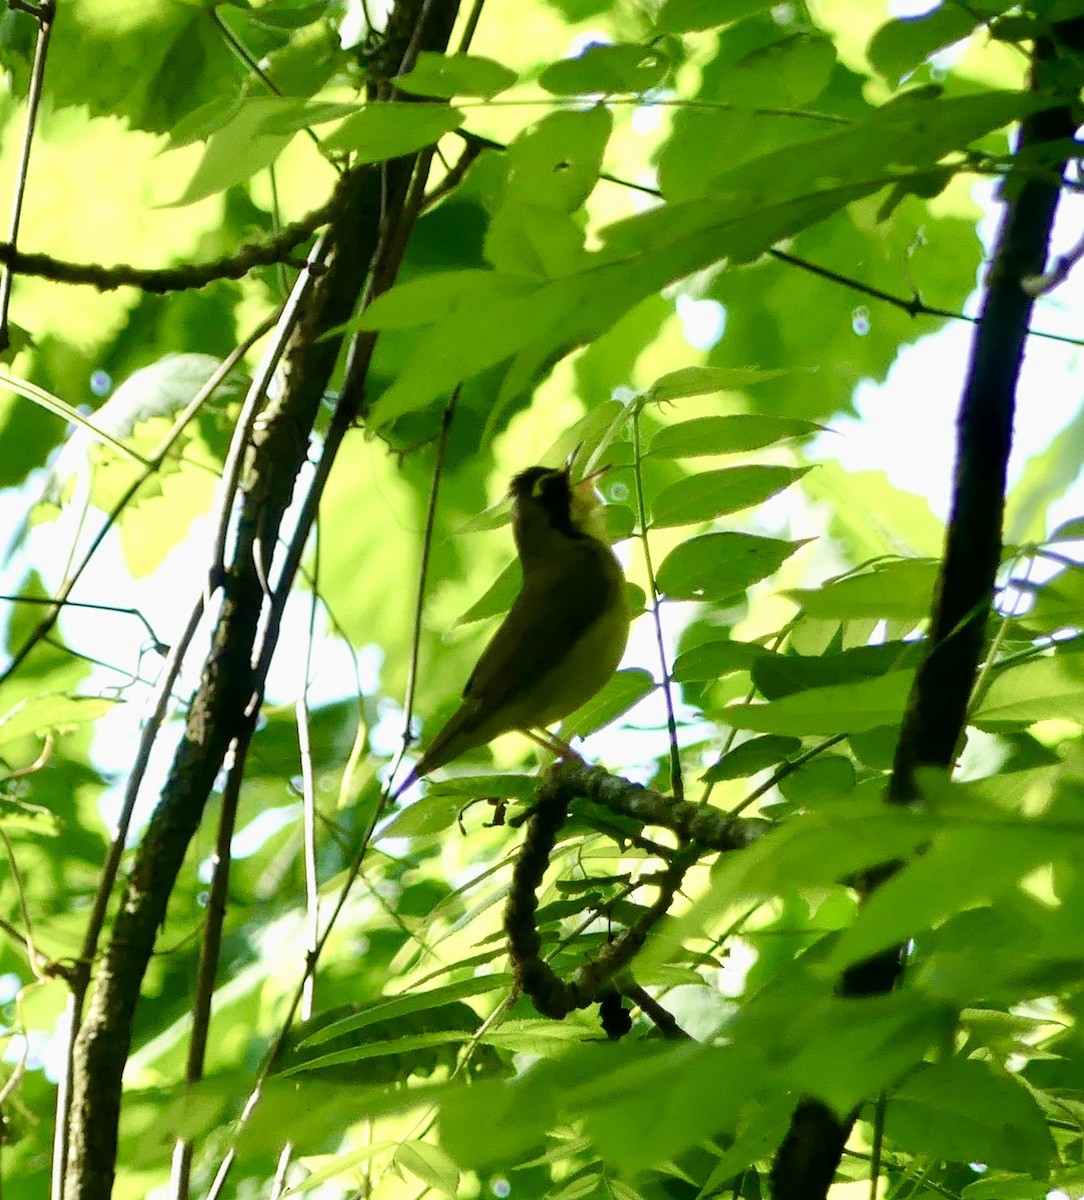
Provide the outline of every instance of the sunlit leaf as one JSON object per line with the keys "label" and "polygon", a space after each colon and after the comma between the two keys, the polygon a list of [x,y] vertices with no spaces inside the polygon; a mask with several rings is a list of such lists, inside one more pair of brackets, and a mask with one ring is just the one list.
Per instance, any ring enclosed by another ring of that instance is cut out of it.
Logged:
{"label": "sunlit leaf", "polygon": [[856,733],[880,726],[894,724],[900,720],[914,679],[914,671],[901,669],[870,679],[841,685],[808,689],[762,704],[731,704],[725,709],[726,719],[736,727],[786,735],[830,735]]}
{"label": "sunlit leaf", "polygon": [[[754,368],[725,368],[694,366],[667,373],[655,381],[646,392],[648,402],[663,403],[682,398],[732,390],[740,391],[749,386],[785,375],[785,371]],[[744,422],[752,422],[751,428],[756,428],[756,422],[765,422],[770,426],[772,418],[739,417],[699,418],[702,430],[718,428],[720,422],[725,429],[729,423],[737,423],[737,429]],[[664,439],[665,429],[654,440]],[[816,427],[808,424],[807,428],[810,432]],[[797,427],[806,423],[793,422]]]}
{"label": "sunlit leaf", "polygon": [[516,73],[492,58],[461,53],[442,55],[422,50],[410,71],[395,78],[397,88],[408,93],[447,99],[457,96],[476,96],[491,98],[513,85],[517,79]]}
{"label": "sunlit leaf", "polygon": [[876,564],[872,571],[828,582],[818,589],[793,589],[782,593],[795,601],[809,617],[848,620],[870,617],[882,618],[919,619],[928,615],[938,571],[938,563],[924,560],[900,560]]}
{"label": "sunlit leaf", "polygon": [[874,68],[894,86],[906,75],[936,51],[970,34],[978,23],[978,16],[973,12],[950,3],[935,6],[928,12],[920,15],[893,20],[882,26],[873,37],[868,48],[869,59]]}
{"label": "sunlit leaf", "polygon": [[573,713],[562,722],[561,733],[564,738],[583,737],[608,724],[624,713],[653,690],[656,685],[649,672],[639,669],[629,669],[617,672],[600,692]]}
{"label": "sunlit leaf", "polygon": [[556,95],[603,94],[645,91],[658,85],[665,77],[669,65],[664,55],[655,47],[642,45],[591,43],[575,58],[561,60],[548,66],[540,75],[538,82],[546,90]]}
{"label": "sunlit leaf", "polygon": [[755,583],[775,573],[786,559],[803,545],[804,541],[791,542],[739,533],[712,533],[693,538],[676,547],[658,568],[658,584],[664,595],[680,599],[725,599],[736,595]]}
{"label": "sunlit leaf", "polygon": [[771,766],[775,766],[799,752],[802,745],[800,738],[768,734],[741,743],[725,753],[719,761],[711,766],[702,777],[705,782],[718,782],[731,779],[747,778]]}
{"label": "sunlit leaf", "polygon": [[815,433],[822,428],[811,422],[767,416],[740,415],[729,417],[702,417],[666,426],[654,436],[648,450],[650,456],[679,458],[735,453],[757,449],[778,442]]}
{"label": "sunlit leaf", "polygon": [[760,504],[802,477],[810,468],[758,465],[701,472],[676,482],[661,492],[652,503],[652,526],[664,527],[708,521],[716,517]]}
{"label": "sunlit leaf", "polygon": [[325,149],[336,151],[351,151],[360,163],[378,162],[410,153],[432,144],[445,134],[458,127],[463,119],[462,111],[445,105],[390,102],[366,104],[362,110],[347,118],[339,128],[324,140]]}

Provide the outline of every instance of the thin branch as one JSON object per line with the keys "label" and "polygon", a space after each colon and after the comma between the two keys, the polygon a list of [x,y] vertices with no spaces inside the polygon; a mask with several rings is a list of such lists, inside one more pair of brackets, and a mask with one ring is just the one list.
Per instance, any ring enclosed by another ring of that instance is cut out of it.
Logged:
{"label": "thin branch", "polygon": [[448,169],[439,183],[426,193],[423,204],[423,211],[427,211],[433,207],[442,199],[456,189],[462,181],[471,166],[485,148],[476,142],[468,142],[456,162]]}
{"label": "thin branch", "polygon": [[279,314],[274,339],[264,356],[245,397],[222,469],[222,481],[218,499],[219,518],[208,575],[208,588],[212,590],[217,587],[224,572],[231,525],[234,515],[234,500],[240,486],[244,456],[250,445],[254,428],[272,379],[300,320],[304,306],[315,284],[329,250],[329,239],[326,234],[318,240],[310,252],[305,271],[297,279],[290,297]]}
{"label": "thin branch", "polygon": [[731,816],[736,816],[778,785],[781,781],[797,771],[808,762],[833,746],[838,744],[846,739],[847,734],[838,734],[829,737],[795,758],[782,763],[767,781],[757,787],[729,811]]}
{"label": "thin branch", "polygon": [[637,403],[632,413],[633,442],[633,464],[639,527],[639,534],[650,592],[651,610],[661,675],[661,680],[666,709],[669,740],[671,786],[675,799],[684,801],[684,787],[672,690],[672,677],[668,663],[660,611],[660,596],[651,556],[647,515],[642,473],[642,454],[640,420],[641,406]]}
{"label": "thin branch", "polygon": [[[231,862],[231,849],[244,773],[246,743],[251,734],[251,725],[232,745],[232,760],[222,795],[210,886],[193,1002],[193,1014],[185,1071],[185,1084],[190,1085],[202,1080],[226,913]],[[170,1200],[188,1200],[193,1147],[190,1139],[178,1138],[174,1146],[169,1191]]]}
{"label": "thin branch", "polygon": [[1067,279],[1072,270],[1084,257],[1084,234],[1070,250],[1055,258],[1046,272],[1040,275],[1025,276],[1022,282],[1022,287],[1027,294],[1034,298],[1052,291]]}
{"label": "thin branch", "polygon": [[474,0],[463,29],[458,48],[458,53],[464,54],[468,52],[480,20],[485,0]]}
{"label": "thin branch", "polygon": [[0,594],[0,601],[42,606],[74,608],[132,616],[140,622],[147,633],[155,649],[163,654],[168,652],[168,647],[158,636],[140,609],[132,607],[126,607],[97,603],[74,601],[63,598],[23,596],[11,594]]}
{"label": "thin branch", "polygon": [[42,957],[37,950],[33,938],[33,924],[23,883],[14,852],[14,847],[6,830],[0,824],[0,838],[3,842],[13,883],[15,887],[25,932],[21,935],[31,968],[35,975],[40,976]]}
{"label": "thin branch", "polygon": [[411,728],[418,669],[424,607],[440,483],[442,477],[448,439],[455,409],[462,387],[457,386],[445,406],[437,441],[436,453],[427,507],[416,595],[410,654],[404,701],[404,723],[400,748],[387,777],[390,785],[411,743]]}
{"label": "thin branch", "polygon": [[[28,93],[26,118],[8,232],[9,241],[13,248],[17,241],[33,143],[41,101],[46,61],[53,22],[55,18],[55,5],[53,0],[45,0],[32,11],[38,23],[38,31]],[[6,350],[10,347],[9,324],[9,306],[14,271],[6,264],[0,278],[0,350]]]}
{"label": "thin branch", "polygon": [[243,245],[234,253],[203,263],[167,268],[140,268],[125,264],[107,267],[99,264],[70,262],[42,253],[26,253],[17,249],[12,242],[0,242],[0,262],[17,274],[44,278],[56,283],[91,286],[104,293],[126,285],[153,294],[160,294],[201,288],[220,280],[241,279],[257,267],[286,263],[298,266],[290,252],[331,220],[339,204],[340,181],[329,200],[302,218],[286,226],[277,237]]}
{"label": "thin branch", "polygon": [[[314,584],[319,574],[319,521],[313,525],[316,532],[314,579],[306,641],[302,686],[295,705],[295,722],[297,730],[303,801],[303,859],[305,890],[307,933],[306,958],[310,960],[316,949],[319,936],[319,888],[316,837],[317,813],[315,775],[313,760],[308,694],[318,597]],[[293,1153],[294,1141],[287,1137],[281,1151],[270,1193],[271,1200],[279,1200],[286,1186],[286,1176]],[[301,1020],[308,1020],[313,1015],[315,998],[315,973],[306,971],[300,1007]]]}

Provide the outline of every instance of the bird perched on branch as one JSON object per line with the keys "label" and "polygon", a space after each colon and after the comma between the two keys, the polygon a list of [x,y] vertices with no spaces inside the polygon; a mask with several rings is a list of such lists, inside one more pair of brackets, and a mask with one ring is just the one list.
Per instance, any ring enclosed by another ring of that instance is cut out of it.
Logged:
{"label": "bird perched on branch", "polygon": [[487,645],[467,683],[460,707],[433,739],[412,772],[396,790],[396,796],[421,777],[503,733],[518,729],[553,749],[560,744],[544,728],[573,711],[599,691],[612,675],[625,651],[630,621],[623,573],[606,537],[603,505],[595,487],[602,470],[573,484],[570,461],[562,468],[532,467],[514,476],[511,485],[513,531],[524,583],[506,618]]}

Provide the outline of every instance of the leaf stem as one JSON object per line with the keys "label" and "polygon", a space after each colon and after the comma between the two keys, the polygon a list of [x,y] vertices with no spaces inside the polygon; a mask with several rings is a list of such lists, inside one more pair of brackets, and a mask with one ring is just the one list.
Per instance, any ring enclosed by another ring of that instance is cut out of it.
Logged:
{"label": "leaf stem", "polygon": [[642,406],[637,404],[633,409],[634,474],[638,514],[639,532],[651,597],[651,612],[662,679],[662,688],[666,707],[670,749],[670,770],[673,795],[679,802],[685,799],[672,690],[672,677],[668,663],[660,613],[660,597],[650,551],[647,516],[642,475],[642,452],[640,422]]}

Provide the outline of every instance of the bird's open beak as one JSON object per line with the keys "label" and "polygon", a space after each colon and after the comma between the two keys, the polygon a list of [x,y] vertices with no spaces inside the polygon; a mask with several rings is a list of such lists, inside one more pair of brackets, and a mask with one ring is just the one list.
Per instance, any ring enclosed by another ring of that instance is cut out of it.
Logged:
{"label": "bird's open beak", "polygon": [[612,468],[607,464],[594,471],[576,484],[575,487],[586,490],[589,489],[595,489],[598,485],[598,481]]}

